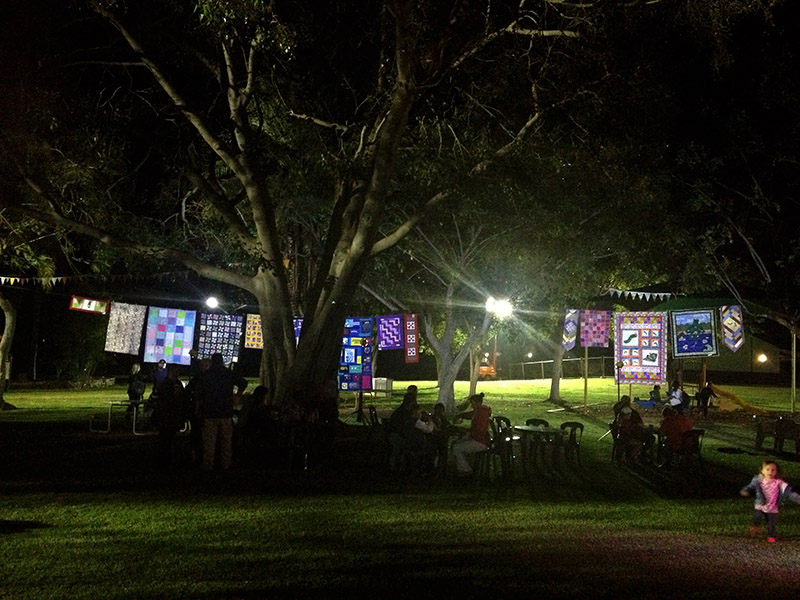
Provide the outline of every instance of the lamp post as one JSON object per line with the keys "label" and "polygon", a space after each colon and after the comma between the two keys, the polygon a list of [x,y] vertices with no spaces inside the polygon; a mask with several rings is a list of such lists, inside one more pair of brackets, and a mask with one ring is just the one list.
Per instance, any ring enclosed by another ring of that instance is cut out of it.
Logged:
{"label": "lamp post", "polygon": [[615,363],[615,364],[617,371],[617,375],[616,380],[617,378],[618,398],[618,402],[620,399],[620,386],[621,382],[620,371],[624,364],[621,360]]}
{"label": "lamp post", "polygon": [[[485,306],[486,311],[500,320],[510,317],[513,313],[513,305],[509,300],[505,299],[498,300],[490,296],[487,300]],[[495,333],[494,346],[491,363],[487,365],[487,377],[496,378],[497,337]]]}

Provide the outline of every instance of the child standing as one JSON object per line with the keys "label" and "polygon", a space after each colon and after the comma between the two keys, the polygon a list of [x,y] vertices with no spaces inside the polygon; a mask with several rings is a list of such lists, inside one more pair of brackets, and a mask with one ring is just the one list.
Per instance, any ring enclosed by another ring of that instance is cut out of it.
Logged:
{"label": "child standing", "polygon": [[788,499],[800,505],[800,495],[794,493],[787,483],[778,477],[778,466],[775,461],[767,460],[762,463],[760,474],[754,476],[750,483],[739,492],[744,497],[753,496],[755,503],[754,511],[750,528],[750,536],[757,536],[761,531],[765,521],[767,525],[767,542],[775,542],[775,532],[777,517],[780,508]]}

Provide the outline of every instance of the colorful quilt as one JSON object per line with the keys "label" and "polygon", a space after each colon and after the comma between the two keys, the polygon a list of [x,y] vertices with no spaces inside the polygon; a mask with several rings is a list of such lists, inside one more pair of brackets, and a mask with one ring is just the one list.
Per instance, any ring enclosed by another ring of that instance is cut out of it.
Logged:
{"label": "colorful quilt", "polygon": [[404,320],[402,315],[393,315],[389,316],[377,316],[377,325],[378,350],[392,350],[404,348]]}
{"label": "colorful quilt", "polygon": [[[263,349],[264,342],[263,339],[263,332],[261,322],[261,318],[259,314],[247,314],[245,329],[245,338],[244,347],[247,349]],[[298,343],[302,327],[303,317],[295,317],[293,320],[296,344]]]}
{"label": "colorful quilt", "polygon": [[155,363],[163,359],[169,364],[189,365],[192,361],[189,352],[193,346],[193,342],[196,317],[196,311],[155,307],[149,307],[145,340],[145,347],[143,361],[147,363]]}
{"label": "colorful quilt", "polygon": [[640,312],[614,312],[615,361],[619,366],[616,370],[616,383],[647,384],[652,385],[665,383],[667,362],[666,349],[664,345],[667,323],[667,314],[654,312],[650,313]]}
{"label": "colorful quilt", "polygon": [[263,349],[263,336],[261,324],[261,318],[259,314],[247,314],[245,332],[245,340],[244,347],[250,349]]}
{"label": "colorful quilt", "polygon": [[718,350],[716,336],[716,327],[717,317],[713,309],[700,309],[698,310],[675,311],[671,313],[672,325],[673,356],[677,358],[681,357],[718,356]]}
{"label": "colorful quilt", "polygon": [[582,310],[581,316],[580,342],[583,347],[608,347],[610,338],[611,312],[603,310]]}
{"label": "colorful quilt", "polygon": [[244,319],[243,315],[233,314],[201,313],[198,329],[198,338],[197,349],[199,358],[210,358],[213,354],[218,353],[223,355],[225,363],[238,362],[243,333]]}
{"label": "colorful quilt", "polygon": [[342,339],[342,352],[339,362],[339,390],[354,392],[372,390],[372,317],[355,317],[344,320],[344,335]]}
{"label": "colorful quilt", "polygon": [[564,328],[562,336],[562,345],[564,350],[569,351],[575,347],[577,336],[579,311],[575,309],[567,309],[566,311],[564,323]]}
{"label": "colorful quilt", "polygon": [[105,300],[98,300],[76,296],[72,296],[70,306],[70,310],[72,310],[101,314],[105,315],[108,312],[109,302]]}
{"label": "colorful quilt", "polygon": [[105,351],[125,354],[138,355],[141,349],[142,334],[147,310],[147,306],[141,305],[111,302],[105,346]]}
{"label": "colorful quilt", "polygon": [[720,307],[720,319],[723,337],[723,343],[731,352],[736,352],[743,346],[745,337],[743,325],[743,315],[741,307],[737,305],[731,305]]}
{"label": "colorful quilt", "polygon": [[367,391],[372,389],[372,352],[373,318],[349,318],[345,321],[338,379],[340,391]]}
{"label": "colorful quilt", "polygon": [[404,318],[405,346],[405,363],[419,363],[419,344],[418,321],[416,314],[406,314]]}

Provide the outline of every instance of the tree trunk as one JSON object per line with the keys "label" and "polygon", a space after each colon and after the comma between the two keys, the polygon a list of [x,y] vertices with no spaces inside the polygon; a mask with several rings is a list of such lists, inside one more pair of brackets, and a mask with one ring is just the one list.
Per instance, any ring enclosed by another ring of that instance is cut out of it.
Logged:
{"label": "tree trunk", "polygon": [[4,326],[2,338],[0,338],[0,372],[3,376],[0,379],[0,410],[6,410],[16,408],[4,401],[6,367],[8,368],[6,363],[9,358],[16,326],[17,315],[15,306],[0,292],[0,308],[4,315]]}
{"label": "tree trunk", "polygon": [[455,414],[456,410],[454,386],[463,359],[456,364],[454,357],[450,356],[441,356],[437,355],[437,365],[438,395],[437,402],[444,404],[446,414],[451,415]]}
{"label": "tree trunk", "polygon": [[560,395],[560,382],[562,374],[563,359],[565,351],[559,339],[554,346],[554,351],[552,373],[549,401],[555,403],[562,403],[563,401]]}
{"label": "tree trunk", "polygon": [[477,386],[479,375],[479,371],[481,360],[480,346],[476,346],[470,350],[470,377],[469,396],[475,395],[477,392]]}

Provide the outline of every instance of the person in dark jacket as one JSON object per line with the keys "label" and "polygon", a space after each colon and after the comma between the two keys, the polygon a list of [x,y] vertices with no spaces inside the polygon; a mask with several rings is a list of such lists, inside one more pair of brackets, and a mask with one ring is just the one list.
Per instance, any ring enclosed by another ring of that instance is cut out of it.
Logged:
{"label": "person in dark jacket", "polygon": [[157,463],[160,468],[167,469],[172,465],[172,450],[173,442],[178,432],[185,426],[186,414],[184,386],[177,376],[176,367],[171,364],[167,369],[167,376],[158,387],[154,396],[153,423],[158,430],[159,441]]}
{"label": "person in dark jacket", "polygon": [[229,469],[232,463],[233,417],[234,412],[233,403],[234,387],[237,394],[241,394],[247,387],[247,382],[242,376],[235,373],[225,366],[222,354],[216,353],[211,356],[211,367],[198,375],[193,390],[196,395],[199,411],[203,421],[203,449],[202,466],[203,470],[211,470],[214,466],[218,450],[220,457],[220,469],[225,470]]}

